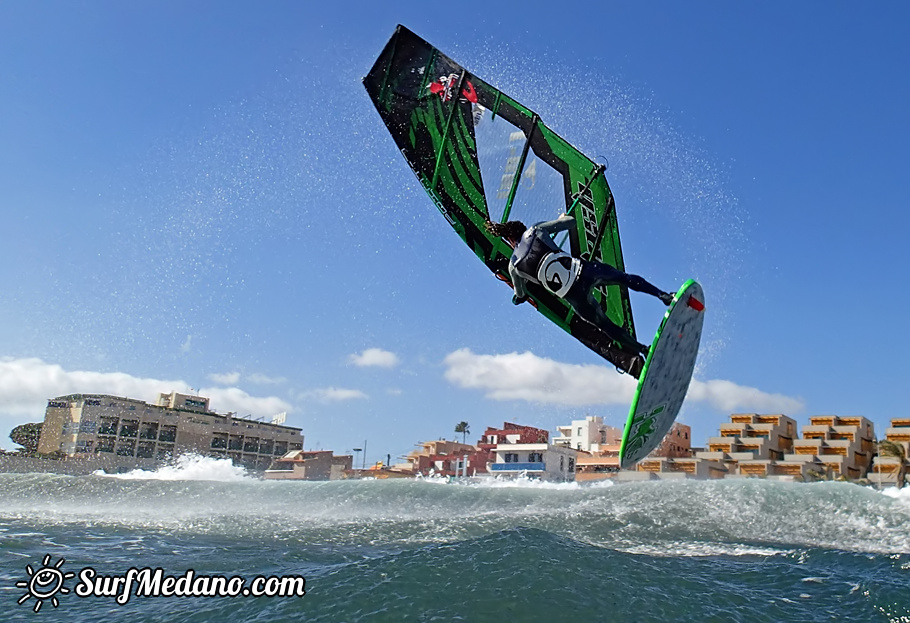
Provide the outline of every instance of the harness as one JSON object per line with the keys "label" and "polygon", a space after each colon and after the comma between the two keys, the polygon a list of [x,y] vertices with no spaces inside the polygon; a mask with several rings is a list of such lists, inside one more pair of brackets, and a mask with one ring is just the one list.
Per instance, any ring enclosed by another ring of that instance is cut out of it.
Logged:
{"label": "harness", "polygon": [[538,283],[553,294],[561,298],[566,294],[574,283],[581,269],[581,262],[563,251],[553,243],[551,239],[534,228],[530,228],[523,236],[512,258],[512,262],[521,275],[527,279]]}

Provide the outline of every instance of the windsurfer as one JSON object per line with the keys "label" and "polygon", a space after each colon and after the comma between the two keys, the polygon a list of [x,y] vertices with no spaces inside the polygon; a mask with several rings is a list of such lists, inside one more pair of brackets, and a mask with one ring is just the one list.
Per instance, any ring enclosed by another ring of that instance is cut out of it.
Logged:
{"label": "windsurfer", "polygon": [[609,319],[594,297],[594,288],[606,285],[624,285],[630,289],[652,295],[669,306],[674,295],[662,291],[641,277],[628,274],[607,264],[573,257],[558,247],[553,238],[556,233],[575,227],[575,218],[564,214],[557,219],[527,227],[520,221],[508,221],[504,223],[487,222],[487,229],[494,235],[502,238],[514,249],[508,268],[514,291],[513,304],[518,305],[528,300],[525,282],[535,283],[568,302],[579,317],[600,329],[630,354],[647,356],[648,347],[639,343],[627,332]]}

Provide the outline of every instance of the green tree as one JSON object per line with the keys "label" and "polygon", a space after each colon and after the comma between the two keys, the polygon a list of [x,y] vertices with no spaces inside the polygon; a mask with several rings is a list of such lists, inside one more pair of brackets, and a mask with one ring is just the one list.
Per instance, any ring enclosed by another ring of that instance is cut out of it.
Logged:
{"label": "green tree", "polygon": [[903,445],[886,439],[878,442],[878,455],[884,457],[892,457],[900,459],[902,463],[906,458],[906,454]]}
{"label": "green tree", "polygon": [[28,423],[16,427],[11,431],[9,437],[15,443],[23,447],[23,452],[28,453],[36,453],[37,451],[42,425],[42,423]]}
{"label": "green tree", "polygon": [[898,470],[896,482],[897,487],[902,487],[907,476],[906,461],[907,457],[903,444],[885,439],[877,442],[877,452],[879,457],[891,457],[897,459],[900,464]]}
{"label": "green tree", "polygon": [[463,437],[463,443],[465,443],[466,435],[470,433],[469,423],[465,421],[461,421],[456,425],[455,430],[456,433],[462,433]]}

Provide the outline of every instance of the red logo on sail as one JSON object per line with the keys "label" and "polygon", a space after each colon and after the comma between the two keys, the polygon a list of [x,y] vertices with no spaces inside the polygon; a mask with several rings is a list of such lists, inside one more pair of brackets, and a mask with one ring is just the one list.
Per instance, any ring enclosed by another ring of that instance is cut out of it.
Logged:
{"label": "red logo on sail", "polygon": [[[459,75],[454,73],[447,76],[442,76],[437,81],[430,84],[429,89],[431,93],[439,95],[445,103],[450,101],[459,80]],[[465,80],[461,92],[461,96],[471,103],[478,103],[476,91],[473,85],[469,80]]]}

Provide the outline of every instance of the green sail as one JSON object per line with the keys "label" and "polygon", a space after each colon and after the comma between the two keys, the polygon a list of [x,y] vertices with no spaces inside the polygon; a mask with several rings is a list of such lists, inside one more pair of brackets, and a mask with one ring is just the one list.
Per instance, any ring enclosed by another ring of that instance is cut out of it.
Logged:
{"label": "green sail", "polygon": [[[479,259],[503,281],[508,281],[507,265],[512,249],[500,239],[489,234],[483,225],[487,221],[521,220],[527,225],[554,218],[566,211],[576,217],[576,228],[559,243],[574,256],[602,262],[624,271],[614,200],[602,168],[546,126],[535,113],[473,74],[400,24],[363,82],[368,93],[401,152],[443,216]],[[539,286],[528,284],[528,290],[540,313],[616,366],[627,369],[630,359],[599,329],[575,316],[568,304]],[[595,294],[611,320],[635,337],[628,289],[622,286],[607,286]]]}

